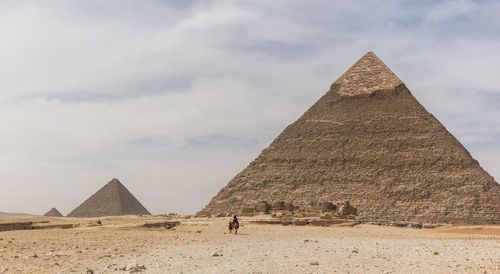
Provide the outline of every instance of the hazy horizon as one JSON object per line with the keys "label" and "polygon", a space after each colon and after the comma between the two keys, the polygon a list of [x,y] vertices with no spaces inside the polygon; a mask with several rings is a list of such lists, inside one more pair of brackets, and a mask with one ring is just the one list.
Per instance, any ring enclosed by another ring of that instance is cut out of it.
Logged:
{"label": "hazy horizon", "polygon": [[54,207],[66,215],[113,178],[118,178],[151,213],[193,213],[204,207],[213,196],[256,157],[286,126],[294,121],[325,93],[337,78],[366,52],[373,51],[397,74],[423,106],[439,120],[463,144],[486,171],[498,181],[500,177],[500,122],[500,79],[497,75],[500,68],[499,1],[389,1],[382,3],[371,1],[234,1],[8,1],[1,1],[0,20],[0,83],[2,87],[0,94],[0,212],[42,214]]}

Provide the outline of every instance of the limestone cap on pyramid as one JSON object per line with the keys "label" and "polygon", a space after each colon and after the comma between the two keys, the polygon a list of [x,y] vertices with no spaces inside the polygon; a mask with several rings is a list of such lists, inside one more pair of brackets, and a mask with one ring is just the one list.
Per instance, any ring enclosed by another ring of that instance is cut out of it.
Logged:
{"label": "limestone cap on pyramid", "polygon": [[368,52],[360,59],[339,78],[334,83],[332,86],[336,85],[340,86],[335,91],[338,96],[349,96],[368,95],[381,90],[389,90],[393,89],[399,85],[403,84],[401,80],[377,57],[375,53],[371,52]]}

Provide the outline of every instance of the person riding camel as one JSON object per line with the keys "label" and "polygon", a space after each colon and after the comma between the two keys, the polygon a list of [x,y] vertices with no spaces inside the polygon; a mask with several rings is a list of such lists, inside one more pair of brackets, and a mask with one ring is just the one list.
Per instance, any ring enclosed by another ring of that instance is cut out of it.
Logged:
{"label": "person riding camel", "polygon": [[235,230],[235,234],[237,234],[239,227],[239,223],[238,219],[236,215],[234,215],[233,218],[233,220],[229,222],[229,227],[228,225],[229,231],[230,235],[231,234],[233,229]]}

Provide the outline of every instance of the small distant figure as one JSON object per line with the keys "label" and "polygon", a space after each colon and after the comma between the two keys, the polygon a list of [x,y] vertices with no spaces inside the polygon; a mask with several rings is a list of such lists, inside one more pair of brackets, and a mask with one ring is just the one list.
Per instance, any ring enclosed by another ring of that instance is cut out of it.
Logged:
{"label": "small distant figure", "polygon": [[233,229],[234,229],[236,235],[239,228],[239,222],[236,215],[234,215],[233,218],[233,220],[229,222],[229,227],[228,225],[229,231],[230,235],[231,234]]}
{"label": "small distant figure", "polygon": [[102,223],[100,219],[98,221],[97,219],[97,224],[100,226],[102,226]]}

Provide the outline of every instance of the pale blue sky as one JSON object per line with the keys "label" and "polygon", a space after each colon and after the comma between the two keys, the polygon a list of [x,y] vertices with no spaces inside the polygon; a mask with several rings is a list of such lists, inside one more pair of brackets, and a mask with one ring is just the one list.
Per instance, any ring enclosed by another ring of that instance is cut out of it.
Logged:
{"label": "pale blue sky", "polygon": [[42,213],[55,206],[66,214],[113,177],[119,178],[152,213],[172,212],[191,213],[201,209],[217,191],[252,160],[285,128],[326,92],[333,81],[367,51],[375,51],[408,86],[416,98],[452,132],[493,177],[500,178],[500,79],[500,1],[494,1],[213,1],[4,1],[0,0],[0,156],[0,211]]}

